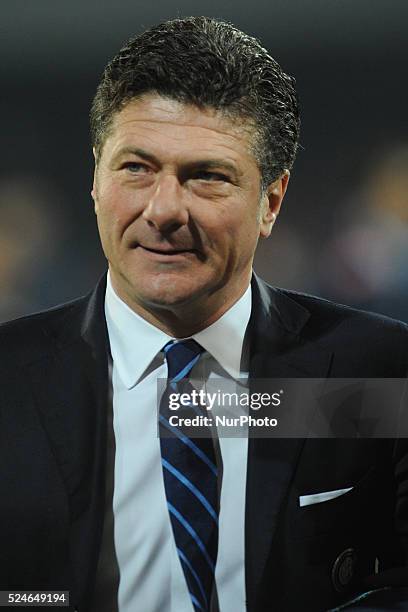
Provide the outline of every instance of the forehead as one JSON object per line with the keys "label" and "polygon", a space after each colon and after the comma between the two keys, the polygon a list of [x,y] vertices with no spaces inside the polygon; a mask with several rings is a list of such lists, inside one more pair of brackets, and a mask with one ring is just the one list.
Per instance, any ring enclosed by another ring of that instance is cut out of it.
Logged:
{"label": "forehead", "polygon": [[129,147],[136,145],[155,150],[156,154],[172,154],[191,157],[195,155],[202,157],[203,154],[220,155],[238,163],[256,164],[252,151],[253,135],[253,127],[244,119],[227,117],[223,113],[212,108],[200,108],[156,95],[151,94],[130,101],[123,109],[115,114],[103,146],[103,154],[112,156]]}

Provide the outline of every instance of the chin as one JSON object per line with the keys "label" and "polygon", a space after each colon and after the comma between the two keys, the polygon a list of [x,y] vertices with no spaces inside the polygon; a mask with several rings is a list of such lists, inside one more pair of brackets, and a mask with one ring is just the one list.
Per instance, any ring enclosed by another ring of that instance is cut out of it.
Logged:
{"label": "chin", "polygon": [[149,305],[150,307],[163,308],[168,308],[186,305],[197,299],[197,291],[186,292],[184,291],[176,291],[169,288],[167,290],[158,293],[152,292],[148,292],[144,294],[139,294],[139,302]]}
{"label": "chin", "polygon": [[168,274],[144,275],[138,279],[134,279],[133,287],[135,291],[135,295],[139,295],[142,300],[152,304],[162,305],[181,304],[185,303],[204,294],[206,289],[207,284],[203,278],[198,279],[196,274],[191,273],[177,274],[172,273]]}

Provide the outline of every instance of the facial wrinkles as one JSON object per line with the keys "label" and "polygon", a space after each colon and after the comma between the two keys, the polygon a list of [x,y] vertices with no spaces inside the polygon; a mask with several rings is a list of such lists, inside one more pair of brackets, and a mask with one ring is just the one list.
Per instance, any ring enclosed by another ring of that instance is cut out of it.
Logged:
{"label": "facial wrinkles", "polygon": [[[196,143],[196,149],[198,158],[202,159],[206,158],[210,159],[215,158],[233,164],[237,174],[242,175],[237,153],[237,142],[239,145],[239,139],[233,136],[230,137],[231,143],[225,142],[225,137],[221,138],[221,131],[220,138],[214,139],[210,129],[193,126],[189,127],[189,134],[177,132],[179,126],[169,125],[170,129],[164,132],[152,122],[136,121],[129,121],[130,126],[134,125],[134,129],[128,128],[124,134],[120,136],[112,151],[106,150],[106,154],[109,158],[110,163],[114,165],[121,156],[121,150],[134,145],[151,153],[160,160],[165,160],[170,152],[176,162],[181,162],[183,158],[183,146],[187,141]],[[124,157],[128,154],[131,158],[132,153],[123,153]],[[122,130],[124,126],[120,126],[117,131]],[[240,146],[243,153],[246,151]],[[151,124],[146,127],[146,123]]]}
{"label": "facial wrinkles", "polygon": [[[235,169],[235,177],[231,177],[231,185],[225,185],[226,189],[223,189],[205,192],[194,196],[205,200],[212,199],[217,200],[219,206],[223,208],[228,206],[228,197],[233,195],[242,201],[253,193],[254,183],[247,172],[243,172],[240,164],[236,162],[234,151],[225,151],[226,147],[221,151],[216,151],[211,143],[204,142],[201,147],[198,140],[197,149],[199,149],[199,160],[215,158],[220,160],[220,163],[225,162],[231,163]],[[183,152],[174,153],[171,149],[171,145],[169,144],[163,148],[167,149],[162,155],[154,149],[152,152],[159,160],[167,172],[174,175],[180,174],[180,169],[183,165]],[[123,148],[127,145],[128,135],[124,135],[124,141],[120,141],[115,149],[119,154],[112,168],[106,168],[107,172],[118,170],[122,160],[126,159],[138,161],[138,156],[128,153],[124,154],[123,159],[119,152]],[[145,149],[150,152],[149,148],[144,140],[141,148]],[[190,160],[185,160],[188,165],[195,163]],[[132,177],[128,177],[131,186]],[[166,158],[170,151],[169,159]],[[255,184],[258,189],[258,182]],[[154,144],[154,138],[151,142]],[[254,197],[258,197],[257,193]]]}
{"label": "facial wrinkles", "polygon": [[[163,111],[158,104],[157,110],[159,114],[165,114],[166,118],[157,117],[151,120],[151,112],[149,118],[141,113],[140,118],[127,118],[121,114],[117,119],[113,132],[115,136],[112,150],[109,152],[109,137],[105,144],[106,148],[103,157],[107,158],[109,173],[109,161],[114,166],[120,164],[121,159],[120,150],[127,146],[136,146],[151,152],[167,170],[177,174],[177,164],[183,163],[183,144],[188,141],[190,146],[186,147],[187,154],[191,151],[191,142],[195,141],[196,145],[195,149],[199,152],[199,158],[218,158],[233,164],[241,175],[241,188],[234,195],[243,201],[249,195],[246,189],[251,183],[248,173],[241,170],[238,158],[243,156],[244,164],[251,164],[257,169],[256,163],[248,153],[248,130],[239,129],[231,125],[231,130],[219,129],[213,125],[209,127],[205,125],[206,115],[198,126],[195,115],[193,124],[178,111],[173,112],[167,108]],[[226,210],[228,205],[221,195],[220,208]],[[124,153],[123,157],[133,158],[138,161],[137,156]],[[243,139],[242,131],[247,136]],[[191,134],[186,136],[185,130]],[[126,114],[126,107],[122,112]],[[214,117],[208,116],[211,121]]]}
{"label": "facial wrinkles", "polygon": [[[217,242],[212,235],[208,215],[206,218],[206,229],[204,230],[200,225],[200,220],[197,216],[196,209],[193,208],[187,225],[178,228],[174,231],[164,232],[151,227],[147,227],[139,214],[130,216],[125,222],[120,218],[117,228],[120,232],[126,246],[131,247],[138,243],[149,248],[154,248],[159,246],[164,247],[168,246],[177,249],[196,249],[200,257],[206,258],[210,252],[217,252],[216,246]],[[225,236],[230,233],[229,228],[229,203],[221,198],[217,206],[217,212],[214,217],[215,239],[218,235],[216,230],[220,223],[220,219],[225,215],[225,222],[221,222],[224,228],[223,232]],[[240,193],[240,199],[242,206],[246,206],[247,204],[244,194]]]}

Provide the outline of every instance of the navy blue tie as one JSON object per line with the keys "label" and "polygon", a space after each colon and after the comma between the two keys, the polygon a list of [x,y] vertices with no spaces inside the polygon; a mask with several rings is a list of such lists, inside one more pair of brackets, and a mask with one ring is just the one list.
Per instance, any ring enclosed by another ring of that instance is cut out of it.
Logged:
{"label": "navy blue tie", "polygon": [[164,348],[168,366],[168,383],[160,403],[160,440],[164,482],[168,508],[177,550],[195,612],[210,610],[211,595],[214,583],[218,543],[218,489],[217,482],[218,472],[213,441],[210,428],[200,427],[198,439],[185,433],[181,427],[170,425],[169,418],[174,415],[190,417],[205,413],[202,406],[190,406],[176,412],[169,410],[169,394],[174,393],[189,393],[194,389],[188,379],[190,372],[199,359],[203,349],[198,343],[191,339],[183,341],[171,341]]}

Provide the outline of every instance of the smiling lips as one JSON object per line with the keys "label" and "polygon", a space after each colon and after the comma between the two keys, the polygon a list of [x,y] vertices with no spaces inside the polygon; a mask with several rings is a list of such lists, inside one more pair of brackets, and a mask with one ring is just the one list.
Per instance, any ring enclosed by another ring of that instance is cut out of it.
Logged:
{"label": "smiling lips", "polygon": [[177,255],[181,255],[195,252],[194,249],[155,249],[147,247],[143,245],[139,244],[139,246],[146,252],[160,256],[169,257],[173,257]]}

